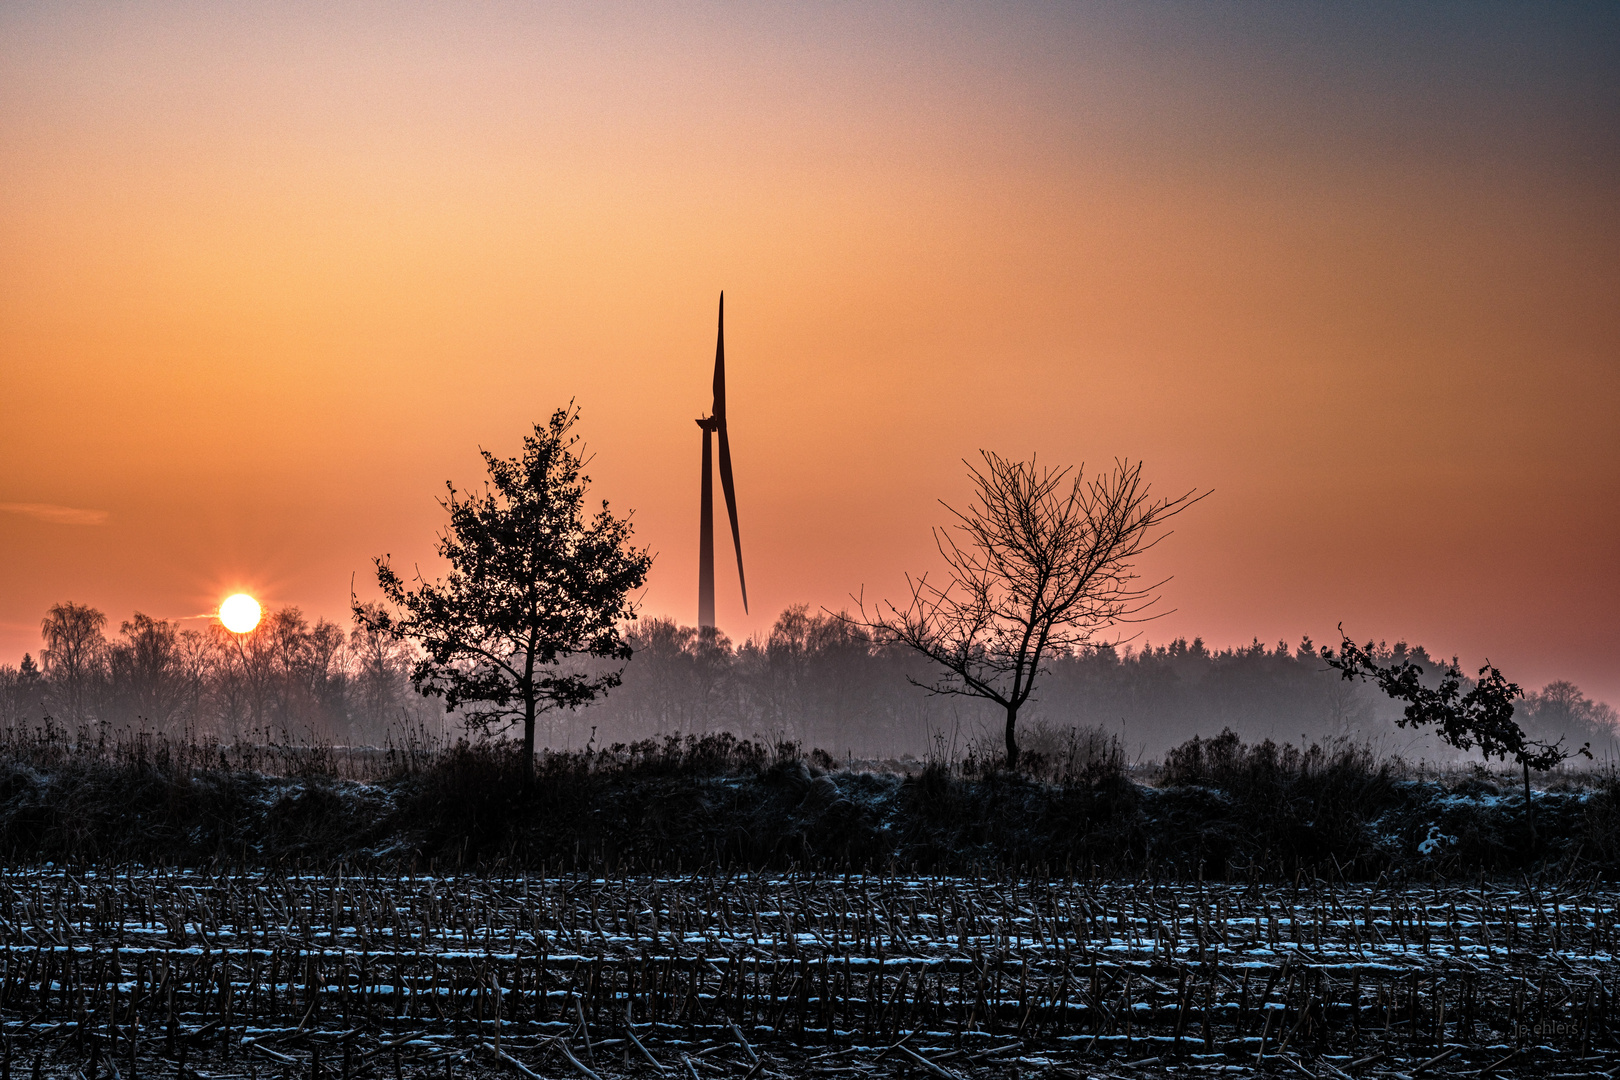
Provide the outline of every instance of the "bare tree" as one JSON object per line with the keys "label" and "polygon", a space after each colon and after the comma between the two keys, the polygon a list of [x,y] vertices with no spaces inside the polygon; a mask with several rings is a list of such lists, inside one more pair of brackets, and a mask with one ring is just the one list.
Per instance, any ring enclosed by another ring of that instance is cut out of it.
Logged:
{"label": "bare tree", "polygon": [[88,719],[97,681],[102,674],[106,645],[103,629],[106,624],[106,614],[90,606],[67,602],[51,606],[42,622],[41,631],[46,647],[41,654],[46,674],[66,711],[68,722],[81,723]]}
{"label": "bare tree", "polygon": [[364,605],[370,623],[357,618],[349,637],[349,655],[352,665],[353,707],[357,724],[363,728],[368,738],[379,741],[390,720],[405,716],[409,711],[406,695],[409,668],[413,657],[408,643],[376,629],[379,613],[374,604]]}
{"label": "bare tree", "polygon": [[152,618],[136,611],[132,620],[120,624],[121,640],[107,648],[107,660],[110,698],[122,706],[126,717],[131,714],[164,728],[194,705],[192,682],[186,676],[182,650],[183,640],[178,622]]}
{"label": "bare tree", "polygon": [[880,641],[908,646],[944,670],[934,682],[911,681],[934,694],[984,698],[1005,709],[1005,745],[1009,768],[1018,763],[1017,718],[1050,657],[1089,645],[1106,628],[1141,615],[1154,601],[1159,584],[1139,586],[1134,561],[1161,540],[1160,526],[1203,496],[1191,491],[1176,498],[1154,498],[1138,464],[1118,459],[1111,471],[1086,480],[1084,469],[1051,469],[981,451],[982,467],[967,462],[975,490],[974,502],[963,512],[942,503],[958,519],[951,528],[933,530],[949,579],[943,586],[907,575],[912,597],[904,607],[885,602],[870,617],[862,603],[860,620]]}

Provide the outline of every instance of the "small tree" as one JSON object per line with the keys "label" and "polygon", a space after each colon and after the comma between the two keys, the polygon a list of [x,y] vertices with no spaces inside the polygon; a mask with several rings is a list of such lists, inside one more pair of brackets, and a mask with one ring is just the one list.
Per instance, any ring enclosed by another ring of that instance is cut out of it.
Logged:
{"label": "small tree", "polygon": [[1433,727],[1443,741],[1463,751],[1478,748],[1486,760],[1511,758],[1522,767],[1526,812],[1532,838],[1535,834],[1530,781],[1530,770],[1547,771],[1578,754],[1591,758],[1589,743],[1575,750],[1565,750],[1562,737],[1552,743],[1530,739],[1514,719],[1514,700],[1524,698],[1523,690],[1487,661],[1470,690],[1463,691],[1464,678],[1456,658],[1442,669],[1437,687],[1428,687],[1420,680],[1425,669],[1408,659],[1387,665],[1378,664],[1371,641],[1362,648],[1341,633],[1343,641],[1337,656],[1329,646],[1321,647],[1321,657],[1345,679],[1371,679],[1392,698],[1406,703],[1398,725],[1414,729]]}
{"label": "small tree", "polygon": [[576,452],[578,410],[571,406],[554,411],[547,426],[536,425],[520,459],[504,459],[482,452],[489,475],[483,494],[463,495],[450,484],[443,504],[451,520],[436,549],[450,565],[447,578],[408,589],[385,555],[375,561],[379,585],[390,607],[353,603],[353,616],[361,627],[416,641],[423,652],[412,668],[412,683],[421,694],[443,697],[447,710],[458,710],[467,727],[488,732],[522,723],[524,774],[532,779],[537,716],[548,710],[583,706],[619,684],[623,667],[592,671],[564,663],[578,657],[628,661],[631,652],[621,628],[636,616],[630,594],[644,584],[652,559],[645,549],[630,547],[631,522],[610,513],[606,501],[591,520],[585,519],[586,463]]}
{"label": "small tree", "polygon": [[978,697],[1004,709],[1007,764],[1017,767],[1016,721],[1049,657],[1090,644],[1097,633],[1146,610],[1158,585],[1140,587],[1133,562],[1163,538],[1156,530],[1200,497],[1191,492],[1176,498],[1154,498],[1137,462],[1117,461],[1112,471],[1087,480],[1081,470],[1040,468],[1035,460],[1016,462],[982,450],[982,468],[968,463],[975,491],[975,501],[963,512],[941,503],[958,519],[952,530],[934,529],[936,544],[946,564],[948,581],[940,588],[924,576],[908,580],[912,596],[904,608],[886,602],[870,617],[862,603],[860,621],[881,641],[914,649],[944,670],[932,683],[912,682],[934,694]]}

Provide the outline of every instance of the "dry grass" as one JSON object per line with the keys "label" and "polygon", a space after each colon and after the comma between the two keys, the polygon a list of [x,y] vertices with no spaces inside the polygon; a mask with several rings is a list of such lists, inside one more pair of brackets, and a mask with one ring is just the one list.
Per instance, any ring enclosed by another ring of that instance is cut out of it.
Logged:
{"label": "dry grass", "polygon": [[1292,880],[1299,875],[1439,879],[1530,873],[1555,876],[1620,874],[1620,786],[1611,775],[1567,778],[1537,796],[1533,840],[1518,787],[1482,770],[1426,775],[1348,744],[1308,748],[1242,743],[1230,734],[1184,744],[1153,770],[1128,767],[1116,742],[1095,732],[1033,732],[1028,771],[1010,773],[974,754],[893,771],[861,769],[788,744],[768,745],[723,734],[658,740],[540,757],[535,784],[526,786],[509,744],[435,744],[421,739],[383,748],[346,748],[271,741],[221,746],[140,733],[0,733],[0,852],[11,860],[325,866],[340,861],[376,866],[507,864],[572,869],[662,870],[710,866],[864,872],[890,868],[953,873],[991,866],[1124,876],[1146,874],[1189,880]]}

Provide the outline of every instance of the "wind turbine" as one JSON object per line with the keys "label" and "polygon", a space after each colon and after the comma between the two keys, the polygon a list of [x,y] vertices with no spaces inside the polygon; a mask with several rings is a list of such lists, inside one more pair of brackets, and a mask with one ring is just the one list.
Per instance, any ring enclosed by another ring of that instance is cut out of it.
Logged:
{"label": "wind turbine", "polygon": [[713,382],[713,402],[711,415],[695,420],[703,432],[700,520],[700,548],[698,622],[700,628],[715,627],[713,494],[712,477],[712,443],[714,434],[718,434],[720,479],[726,502],[737,560],[744,610],[748,610],[726,418],[723,317],[724,299],[722,291],[720,298],[718,335]]}

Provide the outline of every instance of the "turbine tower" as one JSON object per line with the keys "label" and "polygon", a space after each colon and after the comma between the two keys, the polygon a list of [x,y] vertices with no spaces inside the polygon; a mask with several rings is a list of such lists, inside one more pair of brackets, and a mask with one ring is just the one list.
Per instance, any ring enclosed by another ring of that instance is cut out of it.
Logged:
{"label": "turbine tower", "polygon": [[703,432],[700,520],[700,546],[698,624],[700,628],[715,628],[712,456],[713,435],[718,434],[720,479],[726,502],[737,560],[744,610],[748,610],[726,418],[723,315],[724,300],[722,291],[720,298],[718,335],[713,382],[713,402],[711,415],[695,420]]}

